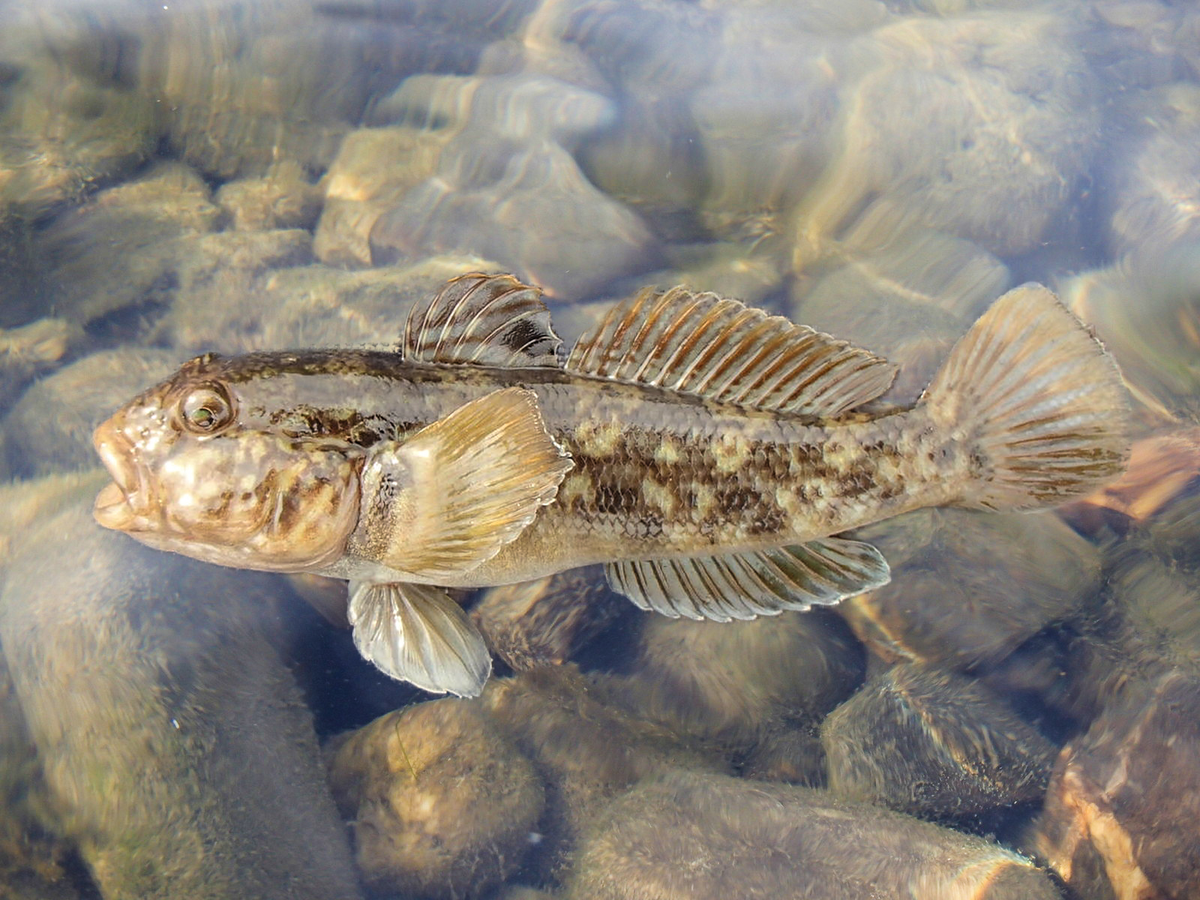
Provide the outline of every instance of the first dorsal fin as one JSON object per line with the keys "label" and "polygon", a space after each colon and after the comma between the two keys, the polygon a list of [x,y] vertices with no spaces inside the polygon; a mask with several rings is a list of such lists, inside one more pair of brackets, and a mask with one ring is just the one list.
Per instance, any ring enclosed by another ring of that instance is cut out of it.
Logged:
{"label": "first dorsal fin", "polygon": [[417,362],[515,367],[555,367],[559,365],[557,350],[562,342],[552,329],[548,311],[537,288],[524,284],[509,274],[492,275],[471,273],[450,280],[435,296],[414,306],[407,320],[401,350],[406,359]]}
{"label": "first dorsal fin", "polygon": [[648,384],[746,408],[784,412],[801,416],[832,417],[880,396],[892,382],[896,370],[886,360],[827,335],[729,299],[677,287],[665,292],[648,289],[615,306],[597,328],[580,339],[567,359],[566,368],[577,373]]}

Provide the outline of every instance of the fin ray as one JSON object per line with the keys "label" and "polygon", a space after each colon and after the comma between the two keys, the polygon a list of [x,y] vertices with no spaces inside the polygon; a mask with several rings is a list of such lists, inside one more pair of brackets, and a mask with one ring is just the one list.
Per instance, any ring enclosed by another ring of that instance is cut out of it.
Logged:
{"label": "fin ray", "polygon": [[516,387],[499,390],[464,405],[399,444],[392,442],[372,447],[362,472],[366,556],[425,582],[444,583],[484,562],[519,535],[543,507],[554,500],[559,484],[573,465],[570,456],[546,431],[534,392]]}
{"label": "fin ray", "polygon": [[648,289],[615,306],[598,326],[579,340],[568,358],[566,368],[577,373],[656,386],[746,408],[777,411],[801,416],[833,417],[878,397],[891,385],[896,369],[883,359],[844,342],[733,300],[677,287],[665,292]]}
{"label": "fin ray", "polygon": [[356,647],[365,658],[391,677],[409,682],[425,691],[471,697],[479,695],[491,671],[491,658],[483,639],[462,608],[440,588],[417,584],[352,583],[348,614]]}
{"label": "fin ray", "polygon": [[407,360],[430,363],[484,365],[507,367],[556,367],[560,365],[557,354],[561,341],[554,332],[539,290],[507,274],[493,275],[470,273],[451,280],[435,295],[413,307],[406,323],[401,350]]}
{"label": "fin ray", "polygon": [[978,481],[959,502],[964,506],[991,509],[1017,509],[1053,505],[1087,492],[1120,475],[1128,456],[1131,430],[1127,398],[1117,368],[1097,339],[1043,286],[1030,283],[1011,290],[996,301],[954,347],[922,398],[936,424],[970,443],[981,461]]}
{"label": "fin ray", "polygon": [[805,610],[814,605],[831,605],[849,596],[884,585],[891,578],[887,564],[877,549],[866,543],[831,537],[793,546],[745,553],[695,557],[624,561],[608,564],[605,570],[610,586],[631,599],[639,607],[673,617],[722,622],[751,619],[761,615],[775,615],[785,610]]}

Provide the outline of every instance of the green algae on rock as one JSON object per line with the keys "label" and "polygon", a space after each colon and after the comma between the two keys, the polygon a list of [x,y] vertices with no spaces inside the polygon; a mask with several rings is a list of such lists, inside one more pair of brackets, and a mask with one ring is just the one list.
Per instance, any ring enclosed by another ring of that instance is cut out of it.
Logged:
{"label": "green algae on rock", "polygon": [[1037,800],[1044,794],[1056,748],[980,683],[965,676],[902,663],[868,681],[859,692],[832,712],[821,725],[821,737],[826,753],[830,791],[838,796],[877,804],[924,818],[954,819]]}
{"label": "green algae on rock", "polygon": [[544,804],[544,788],[533,766],[492,722],[478,700],[445,699],[414,705],[382,717],[355,732],[335,738],[328,749],[331,787],[344,816],[352,822],[357,862],[364,881],[374,892],[446,900],[478,897],[515,872],[529,848]]}
{"label": "green algae on rock", "polygon": [[310,715],[272,639],[282,627],[273,613],[280,583],[275,578],[226,571],[148,552],[94,528],[86,500],[97,488],[94,474],[58,476],[3,488],[4,583],[0,591],[0,633],[18,699],[41,763],[50,802],[63,834],[74,841],[105,898],[157,900],[186,896],[195,900],[355,900],[359,894],[347,841],[326,785]]}
{"label": "green algae on rock", "polygon": [[881,897],[924,900],[1060,900],[1054,884],[1028,860],[993,843],[872,806],[837,800],[820,791],[699,773],[674,772],[643,781],[611,803],[594,822],[581,842],[567,890],[569,900],[771,900],[782,897],[802,897],[814,900],[874,900]]}

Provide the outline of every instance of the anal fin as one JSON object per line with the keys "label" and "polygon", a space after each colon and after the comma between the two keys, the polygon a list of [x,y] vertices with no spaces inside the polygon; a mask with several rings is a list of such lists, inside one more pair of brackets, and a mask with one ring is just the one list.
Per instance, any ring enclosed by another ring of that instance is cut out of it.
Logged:
{"label": "anal fin", "polygon": [[491,671],[491,658],[483,639],[462,608],[442,589],[426,585],[393,583],[351,583],[348,615],[356,647],[365,658],[391,677],[409,682],[426,691],[472,697],[479,695]]}
{"label": "anal fin", "polygon": [[804,610],[816,605],[832,605],[847,597],[882,586],[891,579],[888,565],[877,549],[866,543],[831,537],[791,546],[752,552],[696,557],[625,561],[607,564],[606,575],[611,588],[629,597],[638,606],[670,617],[723,622],[750,619],[763,615],[775,615],[786,610]]}

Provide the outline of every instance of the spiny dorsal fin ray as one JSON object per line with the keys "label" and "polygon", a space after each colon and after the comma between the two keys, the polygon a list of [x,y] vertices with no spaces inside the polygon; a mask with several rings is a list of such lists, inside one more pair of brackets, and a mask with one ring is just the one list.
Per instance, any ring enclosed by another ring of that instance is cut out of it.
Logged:
{"label": "spiny dorsal fin ray", "polygon": [[648,289],[615,306],[597,328],[580,339],[567,359],[566,368],[577,373],[648,384],[746,408],[777,411],[804,416],[833,417],[879,396],[891,385],[896,369],[884,359],[841,341],[733,300],[677,287],[665,292]]}
{"label": "spiny dorsal fin ray", "polygon": [[562,342],[552,329],[548,312],[538,289],[524,284],[508,274],[493,275],[470,273],[451,280],[433,297],[414,306],[407,320],[401,349],[406,359],[426,363],[488,365],[506,367],[558,367],[557,349]]}
{"label": "spiny dorsal fin ray", "polygon": [[877,549],[866,543],[830,537],[798,545],[747,553],[667,559],[624,561],[606,565],[606,575],[611,588],[629,597],[637,606],[675,618],[706,619],[720,622],[751,619],[761,615],[775,615],[785,610],[805,610],[814,605],[832,605],[845,598],[882,586],[890,580],[889,567]]}
{"label": "spiny dorsal fin ray", "polygon": [[426,691],[470,697],[478,696],[490,673],[491,659],[483,639],[462,608],[440,588],[418,584],[384,583],[351,583],[348,613],[355,644],[361,655],[391,677],[410,682]]}
{"label": "spiny dorsal fin ray", "polygon": [[489,559],[526,529],[541,508],[554,500],[560,483],[573,464],[570,456],[549,435],[541,417],[535,393],[516,387],[496,391],[463,405],[401,443],[385,442],[373,446],[365,460],[361,476],[366,552],[390,568],[428,583],[459,576]]}

